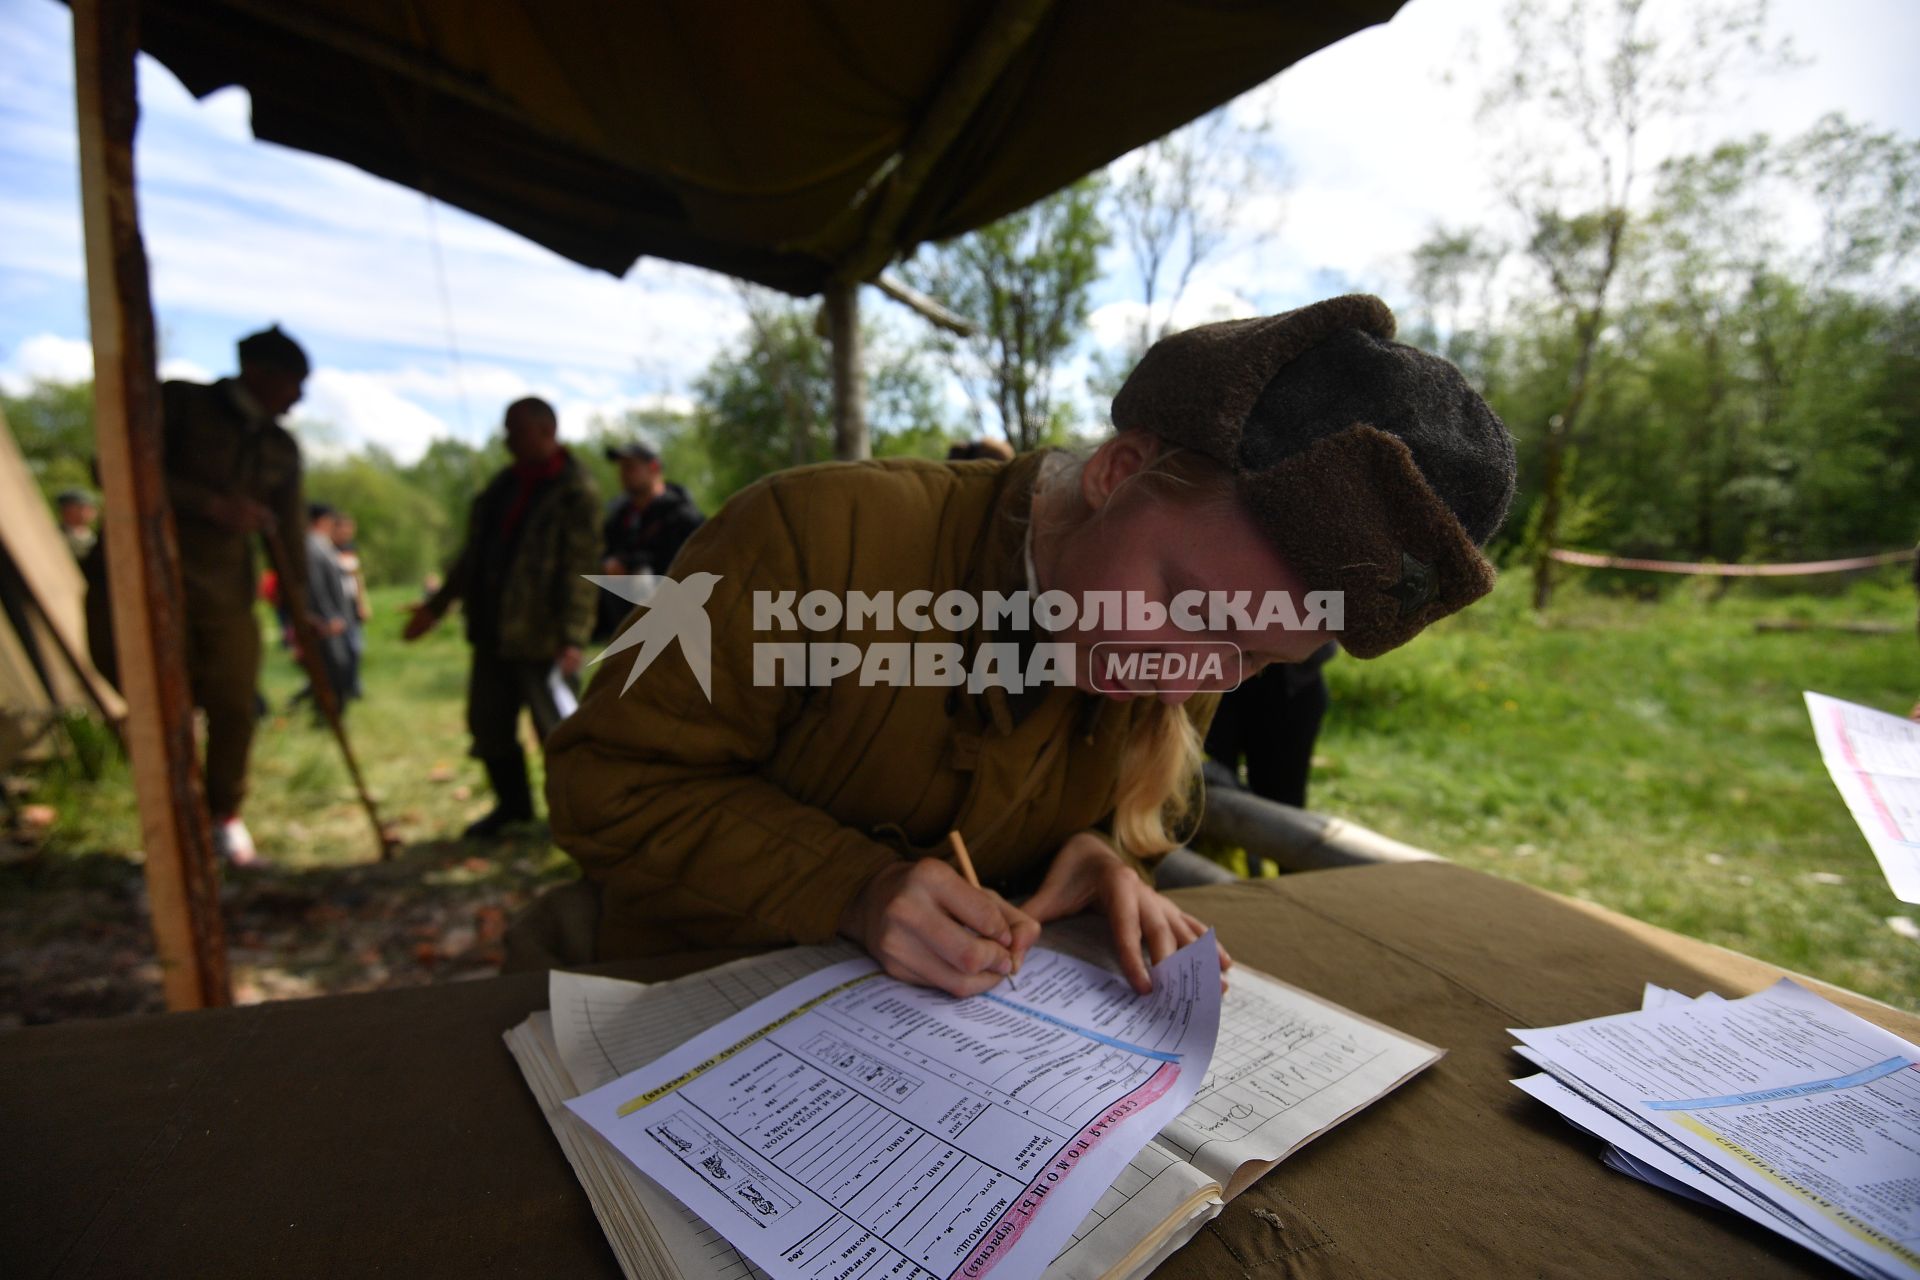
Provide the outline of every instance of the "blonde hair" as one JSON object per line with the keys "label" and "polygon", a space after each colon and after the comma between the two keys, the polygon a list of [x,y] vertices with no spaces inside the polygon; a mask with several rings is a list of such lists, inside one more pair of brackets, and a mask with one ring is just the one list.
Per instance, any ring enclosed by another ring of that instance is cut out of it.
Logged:
{"label": "blonde hair", "polygon": [[[1140,712],[1122,753],[1116,784],[1112,836],[1123,852],[1147,860],[1171,851],[1192,834],[1176,835],[1190,814],[1197,818],[1203,793],[1199,776],[1204,755],[1202,735],[1184,706],[1153,701]],[[1100,510],[1089,509],[1079,495],[1081,475],[1092,451],[1059,450],[1045,459],[1035,487],[1036,509],[1043,495],[1051,509],[1075,513],[1052,527],[1064,531],[1107,518],[1116,509],[1113,499],[1127,489],[1141,486],[1144,497],[1175,493],[1186,503],[1237,502],[1228,473],[1212,460],[1192,450],[1170,445],[1142,432],[1158,446],[1150,462],[1115,486]]]}

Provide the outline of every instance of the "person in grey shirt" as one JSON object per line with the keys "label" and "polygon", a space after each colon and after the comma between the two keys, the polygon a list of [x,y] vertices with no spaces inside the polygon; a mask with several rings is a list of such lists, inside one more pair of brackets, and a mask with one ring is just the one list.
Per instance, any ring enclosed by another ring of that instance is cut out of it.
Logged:
{"label": "person in grey shirt", "polygon": [[[358,696],[354,678],[354,656],[349,632],[357,620],[356,603],[333,541],[336,510],[318,502],[309,506],[309,530],[306,542],[306,564],[310,614],[313,618],[322,662],[337,705],[343,712],[349,699]],[[296,704],[313,695],[311,685],[294,698]]]}

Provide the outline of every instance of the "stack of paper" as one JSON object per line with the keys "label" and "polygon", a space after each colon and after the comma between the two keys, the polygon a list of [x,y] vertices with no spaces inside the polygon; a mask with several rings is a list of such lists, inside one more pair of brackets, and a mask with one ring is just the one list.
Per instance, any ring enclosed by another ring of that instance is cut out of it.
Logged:
{"label": "stack of paper", "polygon": [[1851,1014],[1787,979],[1763,992],[1731,1002],[1710,994],[1694,999],[1649,985],[1644,1010],[1553,1028],[1511,1031],[1523,1044],[1515,1050],[1545,1072],[1512,1083],[1611,1146],[1603,1158],[1609,1166],[1665,1189],[1738,1212],[1863,1277],[1920,1277],[1920,1048]]}
{"label": "stack of paper", "polygon": [[[1437,1060],[1440,1051],[1268,978],[1236,967],[1232,989],[1220,1006],[1217,1044],[1190,1104],[1131,1158],[1044,1267],[1048,1279],[1143,1276],[1275,1163]],[[551,1013],[535,1015],[505,1038],[584,1187],[626,1274],[636,1280],[682,1280],[710,1276],[744,1280],[763,1274],[714,1226],[685,1207],[565,1104],[655,1062],[755,1002],[859,955],[847,947],[794,949],[653,986],[561,973],[551,978]],[[849,1033],[845,1049],[813,1060],[864,1084],[875,1102],[889,1099],[886,1089],[928,1094],[939,1075],[982,1048],[957,1042],[944,1054],[925,1053],[907,1036],[897,1047],[932,1064],[882,1062],[885,1037],[855,1043]],[[1057,1084],[1130,1070],[1125,1023],[1138,1014],[1130,996],[1097,1012],[1112,1045],[1062,1027],[1049,1075]],[[1012,989],[970,1013],[951,1001],[956,1016],[976,1019],[977,1038],[1008,1033],[1007,1048],[1023,1033],[1009,1004],[1036,1010],[1062,993],[1031,985],[1044,975],[1031,961]],[[1048,946],[1090,959],[1105,956],[1100,932],[1049,926]],[[760,1181],[724,1180],[735,1199],[767,1218],[745,1186],[778,1208],[783,1201]],[[769,1025],[768,1031],[810,1053],[827,1038],[812,1032],[802,1040]],[[736,1233],[747,1219],[734,1207],[710,1216]],[[681,1151],[675,1139],[694,1141],[668,1124],[651,1140]],[[748,1037],[730,1035],[731,1065],[746,1063]],[[638,1134],[649,1129],[643,1107],[627,1120]],[[756,1154],[736,1145],[733,1155],[753,1164]],[[731,1173],[741,1164],[723,1154],[719,1163]],[[1062,979],[1073,976],[1071,966],[1052,965]],[[807,1187],[831,1189],[825,1173]],[[871,1136],[849,1131],[855,1145]],[[1020,1269],[997,1266],[997,1277]]]}

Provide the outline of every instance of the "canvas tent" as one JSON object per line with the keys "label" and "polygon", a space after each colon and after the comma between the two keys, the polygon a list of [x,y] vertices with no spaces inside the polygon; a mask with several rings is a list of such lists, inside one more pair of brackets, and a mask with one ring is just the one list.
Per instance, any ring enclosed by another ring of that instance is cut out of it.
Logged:
{"label": "canvas tent", "polygon": [[73,711],[90,712],[116,722],[126,711],[118,695],[93,667],[87,655],[83,578],[4,420],[0,416],[0,768],[7,765],[39,741],[62,714]]}
{"label": "canvas tent", "polygon": [[808,4],[757,0],[554,0],[540,4],[473,4],[466,0],[143,0],[140,43],[199,96],[236,83],[249,90],[256,136],[343,160],[467,209],[585,264],[622,275],[640,254],[687,261],[802,295],[873,276],[901,249],[962,233],[1018,209],[1224,102],[1352,31],[1390,18],[1404,0],[996,0],[812,0]]}

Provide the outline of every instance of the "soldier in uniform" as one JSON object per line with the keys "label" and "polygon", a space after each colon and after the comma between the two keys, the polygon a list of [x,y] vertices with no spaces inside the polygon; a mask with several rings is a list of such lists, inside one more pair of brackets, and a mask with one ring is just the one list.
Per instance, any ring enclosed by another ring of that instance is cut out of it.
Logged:
{"label": "soldier in uniform", "polygon": [[164,463],[167,489],[175,521],[185,596],[188,674],[195,703],[207,716],[205,787],[217,848],[237,866],[255,862],[254,844],[240,817],[256,714],[256,690],[262,643],[254,609],[257,575],[255,536],[274,530],[288,562],[275,566],[289,609],[304,608],[307,599],[304,550],[307,528],[299,447],[277,420],[299,400],[310,365],[302,348],[276,326],[242,339],[238,344],[239,374],[208,385],[172,380],[163,385]]}
{"label": "soldier in uniform", "polygon": [[464,601],[467,635],[474,652],[468,691],[468,720],[473,755],[484,763],[496,798],[496,808],[466,828],[465,838],[496,838],[506,826],[534,818],[532,793],[517,730],[522,709],[531,710],[542,743],[577,698],[577,680],[595,620],[598,589],[587,577],[598,565],[598,501],[587,473],[558,441],[557,417],[548,402],[529,397],[507,407],[504,424],[507,448],[515,461],[492,480],[471,505],[466,540],[438,590],[414,608],[403,634],[408,641],[427,633],[455,601]]}

